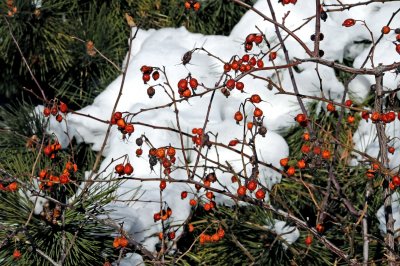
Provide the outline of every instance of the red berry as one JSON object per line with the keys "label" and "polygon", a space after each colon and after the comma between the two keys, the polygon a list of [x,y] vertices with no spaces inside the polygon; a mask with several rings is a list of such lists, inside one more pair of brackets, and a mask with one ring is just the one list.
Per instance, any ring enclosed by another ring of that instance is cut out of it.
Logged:
{"label": "red berry", "polygon": [[257,94],[255,94],[250,97],[250,101],[253,103],[260,103],[261,101],[261,97]]}
{"label": "red berry", "polygon": [[237,82],[236,85],[236,89],[240,90],[241,92],[244,88],[244,83],[242,82]]}
{"label": "red berry", "polygon": [[347,100],[346,99],[345,104],[347,107],[351,107],[353,103],[352,102],[351,100]]}
{"label": "red berry", "polygon": [[263,39],[262,35],[257,35],[254,37],[254,41],[256,44],[260,44],[261,43]]}
{"label": "red berry", "polygon": [[306,163],[305,160],[302,159],[298,161],[297,164],[297,165],[299,169],[303,169],[306,167]]}
{"label": "red berry", "polygon": [[292,166],[288,168],[287,172],[286,172],[288,176],[293,176],[295,173],[295,168]]}
{"label": "red berry", "polygon": [[225,63],[227,64],[224,64],[224,70],[225,72],[229,72],[231,69],[231,67],[229,63]]}
{"label": "red berry", "polygon": [[384,34],[388,34],[390,31],[391,30],[389,26],[383,26],[381,30],[382,33]]}
{"label": "red berry", "polygon": [[43,113],[45,117],[48,117],[51,113],[50,109],[46,107],[45,109],[44,107]]}
{"label": "red berry", "polygon": [[127,124],[124,129],[127,134],[130,134],[134,132],[134,126],[131,124]]}
{"label": "red berry", "polygon": [[327,110],[330,112],[334,112],[335,111],[335,107],[333,103],[329,103],[327,106]]}
{"label": "red berry", "polygon": [[264,63],[263,63],[262,59],[258,59],[260,60],[257,60],[257,67],[262,68],[264,67]]}
{"label": "red berry", "polygon": [[191,199],[189,203],[191,206],[196,206],[197,205],[197,201],[195,199]]}
{"label": "red berry", "polygon": [[66,113],[68,110],[68,108],[66,104],[62,102],[60,102],[59,109],[62,113]]}
{"label": "red berry", "polygon": [[342,26],[346,27],[350,27],[354,25],[355,25],[356,21],[354,19],[348,18],[350,19],[346,19],[342,24]]}
{"label": "red berry", "polygon": [[145,84],[150,80],[150,75],[148,74],[143,74],[142,79],[143,80]]}
{"label": "red berry", "polygon": [[256,34],[249,34],[246,38],[246,43],[250,43],[254,42]]}
{"label": "red berry", "polygon": [[388,148],[388,152],[392,154],[394,154],[395,150],[395,148],[391,146],[389,147]]}
{"label": "red berry", "polygon": [[251,190],[249,191],[254,191],[257,187],[257,182],[254,180],[250,180],[247,184],[247,189]]}
{"label": "red berry", "polygon": [[119,164],[115,166],[115,170],[117,174],[122,175],[124,174],[124,166],[123,164]]}
{"label": "red berry", "polygon": [[392,183],[396,186],[400,186],[400,177],[396,175],[397,176],[393,176],[392,181]]}
{"label": "red berry", "polygon": [[226,87],[229,89],[233,89],[235,86],[235,80],[233,79],[229,79],[226,83]]}
{"label": "red berry", "polygon": [[113,116],[115,119],[116,120],[118,120],[122,118],[122,113],[120,112],[115,112]]}
{"label": "red berry", "polygon": [[240,186],[237,190],[238,195],[240,196],[244,196],[246,193],[246,187],[244,186]]}
{"label": "red berry", "polygon": [[175,233],[176,232],[172,231],[168,233],[168,236],[169,240],[173,240],[175,237]]}
{"label": "red berry", "polygon": [[188,89],[187,88],[187,86],[188,84],[186,79],[181,79],[178,83],[178,88],[184,90]]}
{"label": "red berry", "polygon": [[209,191],[206,193],[206,197],[211,200],[215,197],[214,196],[213,192]]}
{"label": "red berry", "polygon": [[305,243],[308,247],[309,246],[312,244],[313,239],[311,235],[308,235],[305,239]]}
{"label": "red berry", "polygon": [[159,188],[160,186],[161,191],[165,189],[167,185],[166,181],[164,180],[163,179],[160,183]]}
{"label": "red berry", "polygon": [[324,231],[324,226],[320,223],[316,225],[316,229],[319,233],[323,233]]}
{"label": "red berry", "polygon": [[131,164],[129,163],[128,163],[124,166],[124,170],[123,170],[126,175],[130,175],[132,174],[134,169],[133,168]]}
{"label": "red berry", "polygon": [[197,79],[193,78],[191,78],[189,82],[190,86],[192,89],[196,89],[198,85],[198,83]]}
{"label": "red berry", "polygon": [[13,258],[15,259],[19,259],[21,256],[21,252],[17,249],[16,248],[13,252]]}
{"label": "red berry", "polygon": [[270,52],[269,56],[269,60],[272,61],[276,59],[277,55],[277,53],[275,52]]}
{"label": "red berry", "polygon": [[355,117],[351,115],[350,114],[347,118],[347,122],[350,124],[353,124],[355,121]]}
{"label": "red berry", "polygon": [[241,112],[239,111],[237,111],[234,116],[234,118],[237,122],[237,123],[243,120],[243,116]]}
{"label": "red berry", "polygon": [[396,47],[396,52],[400,54],[400,44],[397,44]]}
{"label": "red berry", "polygon": [[330,159],[331,155],[330,151],[328,150],[324,150],[322,153],[322,158],[326,160]]}
{"label": "red berry", "polygon": [[259,189],[258,191],[257,189],[256,195],[255,193],[257,199],[261,200],[265,198],[265,191],[261,189]]}
{"label": "red berry", "polygon": [[235,140],[231,140],[228,145],[228,146],[232,146],[232,147],[237,145],[239,142],[237,139],[233,139]]}
{"label": "red berry", "polygon": [[187,197],[188,193],[189,192],[183,191],[181,193],[181,199],[185,199]]}
{"label": "red berry", "polygon": [[258,118],[262,116],[263,115],[263,111],[261,109],[257,108],[256,107],[253,113],[254,117],[257,117]]}
{"label": "red berry", "polygon": [[154,71],[156,72],[153,72],[152,77],[154,81],[155,79],[155,81],[159,79],[160,75],[158,71]]}
{"label": "red berry", "polygon": [[56,121],[60,122],[58,123],[62,122],[63,118],[61,114],[57,114],[56,119]]}
{"label": "red berry", "polygon": [[280,164],[282,167],[286,167],[288,165],[289,159],[288,158],[284,158],[280,160]]}

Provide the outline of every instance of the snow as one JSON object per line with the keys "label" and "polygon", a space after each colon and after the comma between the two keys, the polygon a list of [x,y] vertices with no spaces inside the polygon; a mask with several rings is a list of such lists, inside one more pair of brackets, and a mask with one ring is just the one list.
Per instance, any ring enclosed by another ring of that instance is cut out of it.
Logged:
{"label": "snow", "polygon": [[[277,44],[274,26],[249,10],[234,28],[229,36],[208,36],[190,33],[183,27],[177,29],[171,28],[156,30],[139,30],[134,43],[122,96],[117,108],[118,111],[138,112],[142,109],[171,102],[161,88],[157,86],[155,95],[151,100],[147,95],[146,90],[148,86],[143,84],[139,70],[142,65],[166,67],[169,82],[176,89],[177,82],[189,73],[208,87],[213,87],[222,71],[222,63],[202,52],[195,52],[189,65],[184,66],[179,62],[184,53],[196,47],[203,47],[227,62],[235,54],[244,55],[242,44],[247,34],[257,32],[255,25],[268,37],[272,45]],[[209,121],[206,130],[218,134],[218,141],[226,143],[235,138],[241,139],[243,129],[234,122],[233,115],[245,98],[256,92],[266,101],[258,105],[265,113],[264,125],[269,129],[265,138],[257,137],[259,158],[279,168],[279,159],[288,156],[289,152],[286,141],[275,131],[293,124],[293,118],[299,110],[296,100],[293,96],[276,95],[276,91],[268,90],[264,81],[247,77],[242,80],[245,84],[245,94],[234,90],[228,99],[217,90],[211,110]],[[359,68],[369,50],[369,46],[354,45],[354,41],[370,40],[369,32],[358,22],[351,30],[341,27],[343,20],[350,17],[359,20],[366,20],[375,37],[379,35],[381,26],[385,24],[396,3],[364,5],[344,12],[330,13],[327,22],[320,25],[326,39],[320,43],[326,59],[342,61],[344,57],[354,58],[354,66]],[[157,233],[162,230],[160,222],[154,224],[153,213],[160,211],[160,194],[158,182],[142,182],[129,180],[117,190],[121,200],[130,199],[139,190],[140,200],[153,202],[137,202],[129,204],[113,204],[108,207],[115,210],[113,216],[124,220],[124,228],[137,240],[153,251],[158,240]],[[137,158],[135,154],[136,147],[135,139],[144,133],[155,147],[170,145],[181,147],[178,134],[137,125],[134,134],[127,140],[123,140],[120,132],[113,126],[109,140],[103,153],[104,158],[99,169],[105,169],[111,160],[127,154],[134,169],[134,176],[144,179],[158,177],[156,173],[150,171],[147,158],[148,147],[144,146],[144,156]],[[107,125],[85,117],[69,114],[67,118],[69,135],[90,144],[94,150],[99,150],[103,142]],[[210,98],[210,93],[200,98],[196,98],[178,103],[180,124],[183,131],[190,132],[193,127],[202,127]],[[186,190],[190,192],[194,191],[193,187],[183,184],[168,184],[161,198],[173,211],[171,218],[174,224],[182,223],[190,213],[189,200],[193,195],[184,200],[180,200],[180,192]],[[79,111],[105,120],[109,120],[121,83],[122,75],[113,82],[88,106]],[[276,17],[280,20],[289,9],[291,11],[285,22],[287,28],[294,29],[303,23],[305,18],[312,16],[316,4],[312,1],[298,1],[296,6],[275,4]],[[294,74],[301,93],[320,96],[318,76],[315,71],[315,64],[307,63],[300,65],[302,72]],[[172,107],[140,113],[132,120],[160,126],[177,127],[174,108]],[[323,82],[324,94],[335,100],[339,100],[345,87],[336,77],[333,69],[320,65],[319,69]],[[377,156],[376,142],[371,137],[374,133],[374,127],[369,124],[362,122],[355,135],[356,147],[372,155]],[[375,63],[391,63],[399,58],[392,43],[394,35],[390,34],[384,37],[375,51]],[[370,85],[374,82],[371,77],[360,76],[350,83],[350,95],[361,102],[367,97]],[[220,148],[217,152],[221,162],[229,161],[236,171],[243,169],[240,155]],[[281,176],[270,169],[261,166],[260,180],[270,188],[280,180]],[[59,124],[52,119],[49,130],[57,135],[63,147],[69,140],[64,133],[66,129],[63,123]],[[291,37],[285,43],[290,53],[290,57],[307,58],[303,49]],[[310,37],[315,28],[312,23],[296,32],[309,48],[314,47]],[[289,91],[293,91],[288,71],[284,70],[279,72],[283,87]],[[385,78],[385,86],[394,89],[399,80],[394,73],[386,73]],[[237,187],[230,182],[230,175],[217,172],[219,180],[234,192]],[[276,221],[274,227],[278,235],[293,230],[281,221]],[[259,0],[254,7],[270,17],[267,1]],[[296,228],[294,232],[283,236],[290,245],[299,237],[299,232]],[[172,177],[179,179],[186,179],[186,172],[182,170],[172,171]],[[286,64],[283,53],[280,49],[275,64],[280,65]],[[390,125],[387,129],[393,137],[398,127],[398,123]],[[103,178],[112,173],[114,165],[123,161],[119,160],[106,169]],[[218,203],[233,204],[226,197],[217,197]],[[391,167],[395,167],[400,155],[397,151],[391,162]],[[219,159],[213,147],[208,156],[214,160]],[[271,77],[276,81],[276,75],[273,71],[259,75]],[[177,153],[178,161],[182,159],[182,154]],[[196,156],[192,153],[189,157],[193,160]],[[160,82],[166,81],[161,74]],[[395,228],[400,228],[398,219]],[[126,67],[127,57],[122,64]],[[324,1],[329,4],[337,1]],[[272,65],[266,60],[265,65]],[[347,3],[357,1],[341,1]]]}

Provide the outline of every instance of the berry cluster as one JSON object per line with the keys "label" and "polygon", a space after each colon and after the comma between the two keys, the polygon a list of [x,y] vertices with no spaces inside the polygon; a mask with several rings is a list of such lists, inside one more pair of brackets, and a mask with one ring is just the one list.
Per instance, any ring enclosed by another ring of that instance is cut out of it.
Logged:
{"label": "berry cluster", "polygon": [[161,210],[161,211],[154,214],[153,216],[154,222],[156,222],[160,220],[165,221],[170,218],[171,214],[172,216],[172,211],[168,206],[166,210]]}
{"label": "berry cluster", "polygon": [[63,120],[63,116],[59,112],[66,114],[68,111],[68,107],[65,103],[61,102],[58,105],[57,101],[53,101],[53,103],[45,107],[43,111],[44,116],[46,117],[50,116],[50,114],[54,116],[58,122],[61,122]]}
{"label": "berry cluster", "polygon": [[115,112],[112,118],[111,119],[111,124],[116,125],[118,126],[118,130],[125,136],[127,133],[129,136],[134,132],[134,128],[133,124],[126,122],[126,117],[124,118],[122,117],[122,113],[120,112]]}
{"label": "berry cluster", "polygon": [[200,8],[201,7],[200,2],[193,0],[188,0],[190,1],[186,1],[184,5],[186,6],[184,7],[188,10],[192,8],[194,9],[192,10],[198,11]]}
{"label": "berry cluster", "polygon": [[[149,151],[149,158],[150,166],[152,167],[156,165],[159,160],[160,164],[164,167],[164,174],[168,176],[171,172],[171,167],[176,161],[176,151],[174,147],[170,146],[169,147],[151,148]],[[166,186],[166,184],[165,180],[162,180],[160,184],[160,190],[164,190]]]}
{"label": "berry cluster", "polygon": [[49,143],[45,148],[44,146],[43,152],[46,156],[52,159],[55,159],[57,156],[57,152],[62,148],[60,143],[57,141],[56,140],[53,144]]}
{"label": "berry cluster", "polygon": [[76,164],[73,163],[69,161],[66,164],[62,174],[58,175],[56,175],[52,174],[52,172],[45,169],[42,169],[39,173],[38,178],[40,183],[38,187],[42,190],[50,189],[55,184],[68,184],[72,178],[74,180],[74,176],[78,169]]}
{"label": "berry cluster", "polygon": [[246,52],[252,50],[254,44],[258,45],[262,43],[263,39],[263,36],[260,34],[252,33],[247,36],[245,42],[245,50]]}
{"label": "berry cluster", "polygon": [[[189,75],[187,78],[179,80],[178,85],[177,83],[178,88],[178,92],[181,98],[182,97],[188,98],[192,95],[192,91],[194,92],[197,88],[199,84],[196,78],[193,78]],[[193,90],[190,90],[189,87],[190,85],[190,88]]]}
{"label": "berry cluster", "polygon": [[214,243],[220,241],[223,237],[224,239],[225,233],[224,229],[220,227],[215,233],[211,235],[204,233],[200,234],[199,240],[200,242],[200,244],[210,243]]}
{"label": "berry cluster", "polygon": [[310,142],[310,137],[309,133],[304,133],[303,139],[306,143],[302,145],[301,150],[303,154],[303,158],[299,160],[295,161],[289,161],[289,158],[282,158],[280,161],[280,165],[286,169],[286,174],[289,176],[293,176],[296,171],[296,167],[301,170],[309,166],[322,166],[323,162],[331,159],[331,152],[327,149],[322,149],[318,141],[314,141]]}
{"label": "berry cluster", "polygon": [[15,182],[9,182],[6,186],[5,183],[1,182],[0,183],[0,191],[10,191],[12,192],[17,190],[18,188],[18,183],[14,181]]}
{"label": "berry cluster", "polygon": [[120,237],[115,237],[113,243],[113,247],[117,249],[119,248],[123,248],[127,247],[129,243],[128,239],[124,236],[118,236]]}
{"label": "berry cluster", "polygon": [[134,170],[133,166],[132,166],[129,162],[124,165],[125,164],[117,164],[115,167],[115,171],[119,176],[128,175],[128,176],[132,174]]}
{"label": "berry cluster", "polygon": [[153,67],[144,65],[140,68],[140,70],[142,73],[142,79],[146,85],[147,83],[150,79],[152,77],[154,81],[158,80],[160,76],[159,71],[155,70]]}

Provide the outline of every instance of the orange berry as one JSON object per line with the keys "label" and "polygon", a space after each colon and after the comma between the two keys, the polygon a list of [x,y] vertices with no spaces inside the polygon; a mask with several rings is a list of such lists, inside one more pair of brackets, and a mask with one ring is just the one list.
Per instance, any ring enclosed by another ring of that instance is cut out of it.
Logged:
{"label": "orange berry", "polygon": [[213,234],[211,237],[211,241],[214,242],[216,242],[220,240],[220,238],[218,234]]}
{"label": "orange berry", "polygon": [[120,245],[120,238],[118,237],[116,237],[113,242],[113,246],[114,248],[118,248]]}
{"label": "orange berry", "polygon": [[261,200],[265,198],[265,194],[266,194],[264,190],[260,189],[258,191],[257,189],[256,195],[255,193],[257,199]]}
{"label": "orange berry", "polygon": [[316,229],[319,233],[323,233],[324,232],[324,228],[323,224],[320,223],[316,225]]}
{"label": "orange berry", "polygon": [[201,3],[197,2],[193,5],[193,9],[196,11],[198,11],[199,10],[201,5],[199,4]]}
{"label": "orange berry", "polygon": [[383,26],[381,30],[382,33],[384,34],[388,34],[390,31],[391,30],[389,26]]}
{"label": "orange berry", "polygon": [[10,191],[16,191],[18,188],[18,183],[17,182],[13,182],[9,184],[8,187]]}
{"label": "orange berry", "polygon": [[124,119],[121,119],[117,120],[117,126],[122,129],[124,129],[126,125],[125,120]]}
{"label": "orange berry", "polygon": [[175,156],[176,152],[175,148],[173,147],[169,147],[167,150],[167,155],[171,157]]}
{"label": "orange berry", "polygon": [[331,156],[331,154],[329,150],[324,150],[322,153],[322,158],[326,160],[329,160]]}
{"label": "orange berry", "polygon": [[197,205],[197,201],[195,199],[191,199],[189,203],[191,206],[196,206]]}
{"label": "orange berry", "polygon": [[289,167],[286,173],[288,174],[286,175],[293,176],[295,173],[295,169],[292,165],[291,167]]}
{"label": "orange berry", "polygon": [[333,103],[329,103],[327,106],[327,110],[330,112],[334,112],[335,111],[335,107]]}
{"label": "orange berry", "polygon": [[195,229],[193,225],[194,224],[189,224],[188,226],[188,230],[189,232],[193,232]]}
{"label": "orange berry", "polygon": [[243,114],[239,111],[237,111],[234,116],[234,118],[236,121],[238,123],[243,120]]}
{"label": "orange berry", "polygon": [[306,162],[302,159],[303,160],[299,160],[297,163],[298,168],[300,169],[304,169],[306,166]]}
{"label": "orange berry", "polygon": [[289,159],[287,158],[283,158],[280,160],[280,164],[282,167],[286,167],[288,165]]}
{"label": "orange berry", "polygon": [[247,125],[247,129],[250,130],[253,128],[253,123],[252,122],[248,122]]}
{"label": "orange berry", "polygon": [[306,132],[306,133],[303,134],[303,140],[308,141],[310,140],[310,134]]}
{"label": "orange berry", "polygon": [[355,117],[351,115],[350,114],[347,118],[347,122],[350,124],[353,124],[355,121]]}
{"label": "orange berry", "polygon": [[21,252],[17,249],[16,248],[13,252],[13,258],[15,259],[19,259],[21,256]]}
{"label": "orange berry", "polygon": [[246,193],[246,187],[244,186],[240,186],[237,190],[237,194],[240,196],[244,196]]}
{"label": "orange berry", "polygon": [[308,247],[309,246],[312,244],[313,239],[311,235],[308,235],[305,239],[305,243]]}
{"label": "orange berry", "polygon": [[128,239],[126,237],[122,236],[121,236],[119,240],[119,243],[121,247],[127,247],[129,243]]}
{"label": "orange berry", "polygon": [[254,113],[253,111],[254,116],[258,118],[262,116],[263,115],[263,111],[261,109],[257,108],[255,108]]}
{"label": "orange berry", "polygon": [[214,196],[213,192],[209,191],[206,193],[206,197],[211,200],[215,197]]}

